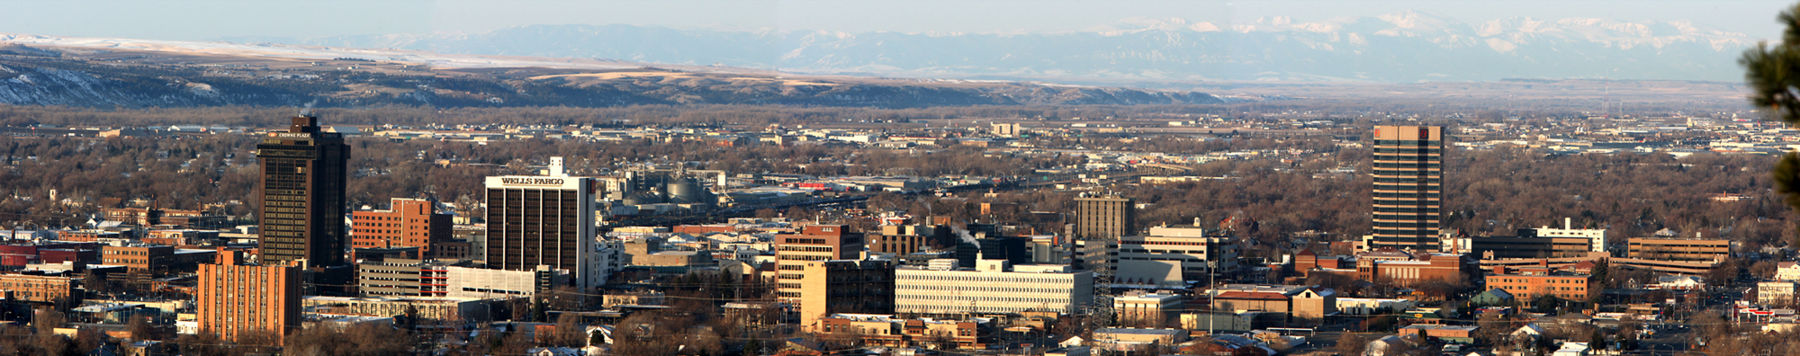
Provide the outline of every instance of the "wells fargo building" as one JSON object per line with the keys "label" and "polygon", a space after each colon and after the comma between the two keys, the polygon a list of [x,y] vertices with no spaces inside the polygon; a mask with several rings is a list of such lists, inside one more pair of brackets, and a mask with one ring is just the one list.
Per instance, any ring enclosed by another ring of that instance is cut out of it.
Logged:
{"label": "wells fargo building", "polygon": [[495,176],[486,178],[486,262],[489,268],[531,272],[541,265],[568,271],[572,274],[571,282],[579,287],[595,285],[605,277],[596,275],[596,252],[593,193],[597,186],[592,178],[564,176],[557,167],[550,176]]}

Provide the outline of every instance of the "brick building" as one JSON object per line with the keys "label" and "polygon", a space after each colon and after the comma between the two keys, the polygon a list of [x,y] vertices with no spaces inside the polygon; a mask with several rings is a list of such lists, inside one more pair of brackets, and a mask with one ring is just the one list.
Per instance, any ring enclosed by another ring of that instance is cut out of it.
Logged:
{"label": "brick building", "polygon": [[801,296],[801,282],[805,262],[818,261],[856,259],[860,256],[864,246],[862,234],[849,232],[846,225],[812,225],[803,227],[798,234],[783,234],[775,236],[777,297],[784,302],[799,303]]}
{"label": "brick building", "polygon": [[950,229],[945,226],[918,224],[893,224],[880,226],[880,234],[871,234],[868,238],[868,248],[870,252],[880,253],[907,254],[919,252],[933,244],[946,242],[950,241]]}
{"label": "brick building", "polygon": [[393,198],[390,209],[382,210],[363,210],[352,212],[351,246],[355,248],[373,248],[418,247],[422,256],[411,256],[417,258],[436,256],[432,249],[437,243],[451,238],[452,230],[452,215],[435,212],[435,202],[424,199],[415,199]]}
{"label": "brick building", "polygon": [[1465,265],[1461,256],[1450,254],[1418,253],[1410,254],[1411,258],[1396,260],[1392,259],[1358,258],[1356,262],[1358,277],[1363,280],[1372,281],[1385,280],[1400,286],[1409,286],[1428,281],[1437,281],[1452,282],[1467,279],[1464,271]]}
{"label": "brick building", "polygon": [[1528,302],[1546,294],[1573,301],[1589,301],[1600,293],[1599,288],[1588,288],[1594,283],[1592,275],[1574,273],[1547,268],[1532,268],[1510,269],[1503,266],[1496,266],[1493,274],[1486,276],[1486,287],[1492,289],[1501,289],[1515,296],[1517,300]]}
{"label": "brick building", "polygon": [[802,325],[810,325],[820,317],[840,313],[885,314],[894,312],[894,292],[895,268],[890,262],[866,260],[832,260],[828,261],[809,261],[803,264],[800,308]]}
{"label": "brick building", "polygon": [[20,301],[38,303],[54,303],[60,301],[79,302],[79,294],[75,293],[73,278],[61,276],[9,273],[0,275],[0,294],[4,294],[6,299]]}
{"label": "brick building", "polygon": [[173,262],[175,249],[171,246],[159,245],[113,246],[108,245],[101,248],[103,264],[124,266],[129,270],[135,272],[150,272],[155,273],[166,271]]}
{"label": "brick building", "polygon": [[241,265],[229,254],[223,257],[220,264],[204,264],[200,266],[196,301],[198,330],[202,333],[216,335],[225,340],[238,343],[280,345],[285,332],[301,325],[300,269],[294,267]]}
{"label": "brick building", "polygon": [[857,337],[865,344],[894,347],[942,347],[933,341],[954,342],[956,349],[984,349],[995,340],[992,326],[985,322],[960,320],[939,320],[928,318],[911,319],[899,318],[889,315],[853,314],[835,314],[821,319],[813,330],[818,333],[833,335],[851,335]]}

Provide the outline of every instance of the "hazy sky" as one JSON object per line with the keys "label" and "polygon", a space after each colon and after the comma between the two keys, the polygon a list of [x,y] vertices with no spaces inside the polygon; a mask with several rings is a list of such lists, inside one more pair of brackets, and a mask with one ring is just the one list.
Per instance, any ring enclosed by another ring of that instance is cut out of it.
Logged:
{"label": "hazy sky", "polygon": [[793,30],[933,32],[1063,32],[1118,26],[1133,18],[1178,18],[1219,23],[1252,22],[1264,17],[1285,16],[1301,22],[1351,16],[1370,16],[1411,10],[1471,22],[1510,17],[1554,18],[1591,17],[1630,21],[1688,20],[1698,25],[1765,38],[1778,38],[1780,28],[1773,20],[1778,12],[1793,5],[1794,0],[1636,1],[1449,1],[1041,1],[917,0],[893,1],[821,1],[799,0],[765,1],[455,1],[403,0],[244,1],[91,1],[8,1],[0,16],[0,32],[76,36],[187,40],[207,40],[232,37],[315,37],[341,35],[444,32],[478,33],[506,27],[536,24],[625,24],[732,30]]}

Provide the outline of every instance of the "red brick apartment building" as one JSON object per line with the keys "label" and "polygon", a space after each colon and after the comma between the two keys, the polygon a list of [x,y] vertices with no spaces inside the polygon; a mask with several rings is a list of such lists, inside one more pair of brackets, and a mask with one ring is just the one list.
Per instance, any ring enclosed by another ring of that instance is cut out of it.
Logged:
{"label": "red brick apartment building", "polygon": [[197,297],[197,322],[200,333],[215,335],[224,340],[240,343],[280,345],[287,331],[299,326],[301,321],[301,299],[299,270],[295,267],[243,265],[237,264],[232,255],[221,255],[221,264],[202,264],[199,269]]}
{"label": "red brick apartment building", "polygon": [[435,212],[435,203],[429,200],[393,198],[389,210],[366,210],[352,212],[351,244],[353,248],[379,248],[418,247],[420,256],[410,256],[416,258],[423,258],[434,255],[431,250],[433,242],[448,240],[453,232],[451,216]]}

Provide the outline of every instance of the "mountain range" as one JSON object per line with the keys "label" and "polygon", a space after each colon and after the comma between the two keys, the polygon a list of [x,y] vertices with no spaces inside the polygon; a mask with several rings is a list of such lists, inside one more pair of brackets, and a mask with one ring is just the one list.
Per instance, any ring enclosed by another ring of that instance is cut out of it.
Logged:
{"label": "mountain range", "polygon": [[417,51],[328,48],[287,45],[265,45],[0,34],[0,104],[100,107],[186,107],[231,105],[356,107],[382,105],[453,107],[498,107],[543,106],[602,107],[641,105],[772,105],[904,108],[983,105],[1068,105],[1217,104],[1227,99],[1191,90],[1158,90],[1003,81],[938,80],[806,75],[730,67],[666,65],[628,62],[507,56],[449,55]]}
{"label": "mountain range", "polygon": [[1111,27],[1086,31],[1020,34],[698,30],[626,25],[532,25],[472,34],[394,34],[306,38],[229,38],[239,42],[269,42],[338,47],[405,49],[443,53],[588,58],[673,64],[745,67],[797,73],[936,78],[1035,80],[1089,84],[1167,87],[1195,81],[1364,81],[1375,82],[1482,81],[1514,78],[1738,81],[1742,74],[1734,59],[1756,41],[1749,35],[1698,27],[1688,22],[1632,22],[1593,18],[1534,19],[1517,17],[1470,24],[1414,11],[1377,16],[1302,23],[1278,16],[1240,23],[1191,22],[1183,19],[1136,19]]}

